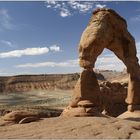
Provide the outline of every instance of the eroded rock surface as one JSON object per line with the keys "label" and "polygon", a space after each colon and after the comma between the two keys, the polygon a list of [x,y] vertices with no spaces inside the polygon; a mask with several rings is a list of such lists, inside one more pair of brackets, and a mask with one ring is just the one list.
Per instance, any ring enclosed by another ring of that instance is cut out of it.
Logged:
{"label": "eroded rock surface", "polygon": [[[75,98],[70,105],[71,109],[67,110],[67,107],[62,114],[64,116],[68,114],[64,112],[73,112],[73,109],[77,107],[78,108],[81,103],[80,103],[82,100],[82,106],[86,109],[90,107],[83,105],[89,103],[91,108],[97,108],[98,112],[100,112],[101,104],[100,95],[101,97],[101,92],[112,92],[111,89],[114,92],[118,91],[125,92],[120,90],[124,90],[124,89],[121,84],[117,83],[112,84],[111,86],[108,82],[106,87],[103,87],[100,91],[99,86],[95,76],[95,79],[94,77],[94,73],[93,69],[97,58],[103,51],[105,47],[106,48],[110,50],[126,65],[129,76],[128,91],[126,99],[126,103],[132,106],[135,106],[139,105],[140,103],[140,68],[136,54],[137,54],[136,50],[135,41],[131,34],[128,32],[127,25],[126,21],[118,14],[113,10],[112,9],[102,8],[103,9],[98,9],[94,11],[90,21],[88,25],[84,31],[81,37],[79,45],[79,50],[80,66],[85,69],[81,72],[81,74],[79,80],[76,85],[75,88],[74,92]],[[97,114],[95,113],[91,113],[91,117],[93,114]],[[87,113],[85,110],[85,115]],[[86,100],[86,102],[83,101]],[[86,77],[85,75],[86,72]]]}
{"label": "eroded rock surface", "polygon": [[[70,74],[51,74],[33,75],[20,75],[14,76],[0,77],[0,93],[4,93],[19,92],[27,92],[37,90],[54,90],[58,89],[65,90],[69,90],[73,89],[79,77],[79,73],[74,73]],[[99,72],[96,74],[97,79],[101,80],[105,80],[104,76]]]}
{"label": "eroded rock surface", "polygon": [[102,82],[99,84],[101,93],[100,99],[101,103],[102,111],[103,109],[106,113],[104,114],[111,116],[116,117],[126,111],[127,111],[127,104],[125,103],[125,99],[127,95],[127,91],[128,83],[111,82],[107,81],[106,82]]}
{"label": "eroded rock surface", "polygon": [[[6,114],[1,118],[5,121],[8,121],[18,123],[23,119],[29,117],[32,117],[34,118],[34,121],[36,117],[36,121],[38,117],[37,114],[31,113],[32,112],[22,111],[13,111],[11,112]],[[31,118],[30,119],[31,122],[33,119],[31,121]]]}
{"label": "eroded rock surface", "polygon": [[124,120],[120,119],[113,118],[93,117],[68,117],[70,118],[64,117],[57,117],[53,118],[47,118],[42,120],[38,122],[34,122],[26,124],[27,125],[21,124],[17,124],[8,126],[0,127],[0,138],[3,139],[10,139],[8,138],[15,139],[140,139],[140,132],[139,134],[140,128],[140,122]]}

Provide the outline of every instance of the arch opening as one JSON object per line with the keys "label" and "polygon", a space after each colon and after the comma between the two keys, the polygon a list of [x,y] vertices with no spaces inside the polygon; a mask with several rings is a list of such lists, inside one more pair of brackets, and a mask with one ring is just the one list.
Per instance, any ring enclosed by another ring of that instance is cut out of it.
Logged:
{"label": "arch opening", "polygon": [[95,69],[100,70],[104,70],[117,71],[119,72],[126,71],[126,67],[124,63],[113,53],[115,52],[109,51],[111,50],[105,48],[103,51],[98,57],[95,63]]}

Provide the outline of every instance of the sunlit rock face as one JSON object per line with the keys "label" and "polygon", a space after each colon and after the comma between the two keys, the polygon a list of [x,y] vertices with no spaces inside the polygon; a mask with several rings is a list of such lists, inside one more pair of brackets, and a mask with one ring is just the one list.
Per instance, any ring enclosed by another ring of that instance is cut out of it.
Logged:
{"label": "sunlit rock face", "polygon": [[[76,113],[72,113],[73,115],[71,116],[98,116],[100,111],[100,92],[98,83],[93,70],[97,57],[103,52],[104,48],[106,48],[114,52],[115,55],[126,65],[129,75],[128,94],[126,100],[127,103],[133,106],[140,104],[140,67],[138,62],[138,58],[136,56],[136,50],[135,41],[131,34],[128,32],[127,28],[127,24],[125,20],[118,14],[113,10],[112,9],[102,8],[103,9],[98,9],[93,12],[93,15],[90,20],[88,25],[82,34],[79,45],[79,62],[80,66],[85,69],[81,72],[80,78],[77,83],[75,87],[74,94],[74,98],[68,109],[64,110],[65,111],[61,114],[64,116],[68,114],[69,114],[70,117],[70,112],[73,112],[77,110],[72,110],[77,107],[78,108],[78,114],[74,115]],[[82,110],[81,115],[80,113],[80,109]],[[82,106],[81,104],[82,101]]]}

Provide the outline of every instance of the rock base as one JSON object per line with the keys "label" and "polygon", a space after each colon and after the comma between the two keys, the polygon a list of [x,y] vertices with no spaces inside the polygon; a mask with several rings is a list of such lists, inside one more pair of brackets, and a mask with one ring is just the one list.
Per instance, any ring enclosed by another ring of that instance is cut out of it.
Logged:
{"label": "rock base", "polygon": [[69,106],[68,107],[64,109],[64,110],[60,116],[65,117],[86,117],[90,116],[103,117],[107,117],[107,116],[100,113],[98,108],[94,107],[87,107],[89,108],[82,107],[78,107],[74,108]]}
{"label": "rock base", "polygon": [[130,120],[135,121],[140,121],[140,110],[136,110],[132,112],[131,111],[127,111],[117,117],[117,118]]}

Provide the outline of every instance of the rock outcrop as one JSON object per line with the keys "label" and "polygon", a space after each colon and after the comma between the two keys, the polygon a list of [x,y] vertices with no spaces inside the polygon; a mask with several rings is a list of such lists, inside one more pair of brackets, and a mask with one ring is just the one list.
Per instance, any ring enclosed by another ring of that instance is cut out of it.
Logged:
{"label": "rock outcrop", "polygon": [[99,83],[101,95],[100,97],[101,107],[103,111],[103,115],[104,114],[111,116],[116,117],[123,113],[123,112],[127,111],[127,104],[125,102],[125,98],[127,97],[127,93],[128,83],[111,82],[107,81],[105,82],[103,82]]}
{"label": "rock outcrop", "polygon": [[[65,90],[69,90],[73,89],[79,77],[79,73],[75,73],[71,74],[51,74],[33,75],[23,75],[4,77],[0,77],[0,91],[1,93],[22,92],[26,92],[36,90],[54,90],[58,89]],[[100,73],[96,73],[96,75],[97,79],[101,80],[105,80],[104,76]]]}
{"label": "rock outcrop", "polygon": [[[128,32],[127,28],[127,24],[125,20],[118,14],[113,10],[112,9],[102,8],[103,9],[98,9],[93,12],[93,15],[88,25],[84,31],[81,37],[79,45],[79,50],[80,66],[85,69],[81,72],[79,80],[76,86],[75,87],[74,94],[74,98],[72,102],[69,106],[62,114],[62,116],[67,116],[67,114],[71,114],[70,112],[78,117],[77,113],[72,113],[78,109],[74,109],[76,108],[81,108],[81,102],[82,100],[82,105],[81,114],[80,111],[78,112],[79,116],[95,116],[99,114],[101,105],[100,104],[100,95],[101,95],[98,83],[95,76],[93,69],[94,66],[98,56],[103,52],[104,48],[106,48],[110,50],[126,65],[129,76],[128,93],[126,98],[126,102],[129,106],[130,104],[129,111],[133,111],[137,108],[134,107],[140,105],[140,68],[136,54],[137,54],[136,50],[135,41],[131,34]],[[116,85],[119,89],[119,84]],[[90,110],[89,112],[86,110]]]}
{"label": "rock outcrop", "polygon": [[78,117],[80,118],[74,117],[65,118],[60,117],[57,117],[53,118],[49,118],[43,119],[37,122],[30,123],[22,125],[17,124],[13,125],[4,126],[4,127],[0,126],[0,138],[3,139],[77,139],[110,139],[136,139],[140,139],[140,121],[138,122],[114,118],[92,117]]}
{"label": "rock outcrop", "polygon": [[25,111],[13,111],[11,112],[6,114],[1,118],[5,121],[8,121],[17,123],[21,122],[19,123],[25,123],[37,120],[39,119],[37,115],[37,114]]}
{"label": "rock outcrop", "polygon": [[0,92],[6,93],[17,92],[26,92],[36,90],[47,90],[64,89],[73,89],[77,79],[79,78],[79,74],[77,73],[73,73],[75,74],[51,74],[33,75],[22,75],[14,76],[4,77],[0,77]]}

